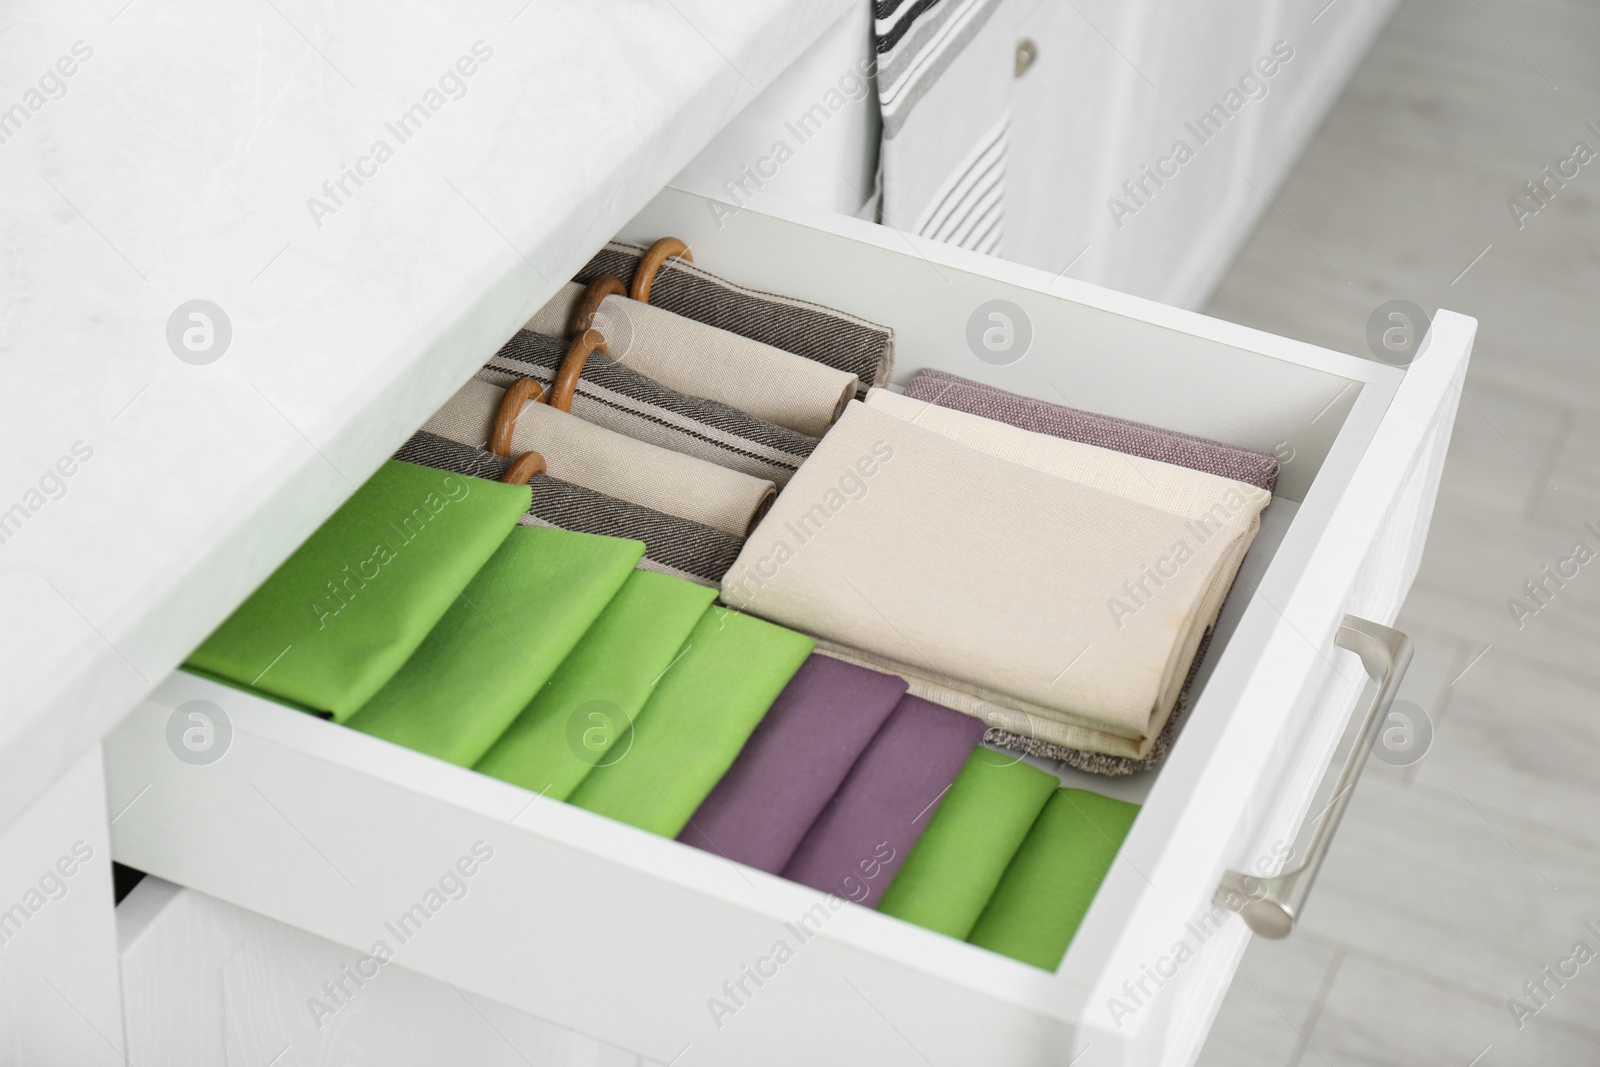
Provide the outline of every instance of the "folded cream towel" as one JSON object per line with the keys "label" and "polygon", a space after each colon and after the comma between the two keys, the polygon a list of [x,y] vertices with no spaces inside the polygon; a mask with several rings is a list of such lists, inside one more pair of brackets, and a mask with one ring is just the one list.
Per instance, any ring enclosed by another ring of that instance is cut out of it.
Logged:
{"label": "folded cream towel", "polygon": [[[1197,614],[1206,630],[1214,624],[1238,569],[1259,528],[1260,513],[1271,500],[1271,493],[1254,485],[1192,469],[1035,432],[965,412],[902,396],[883,389],[872,389],[866,402],[870,407],[934,431],[984,453],[1179,515],[1197,542],[1220,538],[1228,545]],[[1137,575],[1123,597],[1127,606],[1135,607],[1142,596]]]}
{"label": "folded cream towel", "polygon": [[[725,602],[866,654],[875,665],[970,695],[967,710],[1014,731],[1037,735],[1036,717],[1126,739],[1134,752],[1149,745],[1169,714],[1209,619],[1202,616],[1216,576],[1236,547],[1228,536],[1199,537],[1182,515],[989,455],[932,430],[853,402],[752,535],[721,586]],[[1241,495],[1232,511],[1251,506]]]}
{"label": "folded cream towel", "polygon": [[[607,338],[609,357],[678,392],[717,401],[774,423],[815,437],[824,434],[857,391],[858,381],[854,374],[624,296],[612,295],[603,299],[592,324]],[[584,292],[584,286],[569,282],[526,324],[525,329],[550,336],[567,337],[570,315]]]}
{"label": "folded cream towel", "polygon": [[[758,521],[775,494],[774,483],[619,434],[542,403],[527,403],[519,415],[513,437],[512,456],[531,450],[543,454],[551,477],[742,536]],[[424,430],[480,449],[487,444],[504,389],[475,378],[464,385],[424,426]]]}

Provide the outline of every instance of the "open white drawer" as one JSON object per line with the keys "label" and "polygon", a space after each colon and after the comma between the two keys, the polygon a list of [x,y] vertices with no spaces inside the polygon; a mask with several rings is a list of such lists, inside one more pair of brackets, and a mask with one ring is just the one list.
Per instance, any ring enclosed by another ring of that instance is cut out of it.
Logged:
{"label": "open white drawer", "polygon": [[[1224,870],[1276,870],[1368,679],[1357,657],[1332,643],[1345,614],[1391,623],[1417,568],[1476,323],[1441,311],[1423,355],[1404,372],[836,216],[793,209],[716,218],[703,198],[667,190],[620,235],[646,241],[672,233],[692,244],[697,264],[733,280],[843,308],[897,330],[896,382],[929,365],[1037,396],[1270,452],[1285,459],[1280,487],[1222,619],[1182,734],[1161,771],[1119,780],[1078,776],[1077,783],[1145,806],[1059,971],[1053,975],[850,904],[830,911],[822,894],[201,679],[175,674],[106,741],[116,859],[351,947],[352,961],[383,940],[401,965],[669,1064],[981,1063],[1031,1065],[1187,1064],[1198,1051],[1249,934],[1241,919],[1211,905]],[[233,732],[224,758],[202,767],[176,759],[166,740],[172,708],[199,696],[224,708]],[[1017,305],[1032,324],[1028,354],[1005,367],[979,361],[967,343],[969,317],[997,298]],[[474,845],[494,853],[402,943],[394,927]],[[747,994],[731,1016],[710,1009],[742,980]],[[770,960],[780,940],[794,953],[779,965]],[[301,1003],[319,990],[283,989]]]}

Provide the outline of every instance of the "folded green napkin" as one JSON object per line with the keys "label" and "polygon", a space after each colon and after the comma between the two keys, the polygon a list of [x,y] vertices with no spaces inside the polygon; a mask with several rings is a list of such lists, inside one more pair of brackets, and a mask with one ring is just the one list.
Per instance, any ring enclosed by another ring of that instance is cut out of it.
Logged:
{"label": "folded green napkin", "polygon": [[606,762],[616,739],[625,734],[715,596],[715,589],[663,574],[635,570],[551,678],[476,765],[478,771],[556,799],[566,799],[595,765]]}
{"label": "folded green napkin", "polygon": [[333,514],[188,658],[189,666],[317,711],[331,712],[340,722],[349,717],[398,671],[530,506],[530,487],[498,483],[390,460]]}
{"label": "folded green napkin", "polygon": [[939,805],[922,836],[878,904],[878,910],[958,939],[968,937],[1034,822],[1059,785],[1058,779],[1009,755],[980,747],[973,753]]}
{"label": "folded green napkin", "polygon": [[734,760],[752,731],[813,649],[815,643],[803,634],[715,605],[703,614],[674,665],[664,674],[627,735],[615,742],[623,754],[604,766],[595,766],[569,798],[572,804],[668,837],[676,837]]}
{"label": "folded green napkin", "polygon": [[967,940],[988,949],[1052,972],[1057,968],[1138,813],[1139,806],[1081,790],[1061,788],[1045,805]]}
{"label": "folded green napkin", "polygon": [[404,666],[347,722],[347,726],[463,766],[471,766],[493,745],[535,693],[546,684],[631,575],[644,550],[643,542],[520,525],[512,531]]}

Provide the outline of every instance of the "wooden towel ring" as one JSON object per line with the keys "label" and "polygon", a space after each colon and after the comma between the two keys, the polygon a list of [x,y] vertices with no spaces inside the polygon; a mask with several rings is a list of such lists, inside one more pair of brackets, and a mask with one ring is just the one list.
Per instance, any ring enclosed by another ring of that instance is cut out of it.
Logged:
{"label": "wooden towel ring", "polygon": [[604,352],[604,338],[598,330],[590,329],[572,340],[553,382],[548,403],[559,410],[570,412],[573,399],[587,359],[596,350]]}
{"label": "wooden towel ring", "polygon": [[[617,276],[606,274],[596,278],[586,287],[569,320],[568,333],[570,337],[580,336],[590,330],[601,303],[607,295],[628,296],[628,290]],[[603,344],[597,349],[608,356],[608,352]]]}
{"label": "wooden towel ring", "polygon": [[500,480],[504,484],[526,484],[533,476],[547,472],[547,465],[544,457],[538,451],[527,451],[514,460]]}
{"label": "wooden towel ring", "polygon": [[652,244],[641,259],[635,272],[629,294],[635,300],[648,303],[653,283],[658,272],[667,259],[677,255],[689,262],[694,262],[688,247],[682,240],[672,237],[665,237]]}
{"label": "wooden towel ring", "polygon": [[509,458],[515,425],[524,404],[530,400],[540,402],[544,397],[543,387],[535,379],[523,377],[515,381],[506,389],[495,418],[490,437],[490,451],[502,458]]}

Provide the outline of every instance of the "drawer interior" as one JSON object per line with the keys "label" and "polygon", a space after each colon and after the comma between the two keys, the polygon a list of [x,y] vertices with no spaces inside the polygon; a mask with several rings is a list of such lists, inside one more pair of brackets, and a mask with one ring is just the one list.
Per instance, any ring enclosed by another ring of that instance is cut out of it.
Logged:
{"label": "drawer interior", "polygon": [[[1236,327],[1223,331],[1238,338],[1233,343],[1194,330],[1201,317],[980,256],[970,255],[970,266],[931,261],[905,234],[844,216],[828,216],[824,229],[811,209],[763,201],[764,211],[729,214],[725,205],[686,191],[666,189],[618,234],[618,239],[646,245],[668,234],[685,240],[701,266],[743,285],[817,302],[895,329],[894,387],[902,386],[921,369],[941,370],[1034,398],[1145,423],[1279,456],[1280,479],[1191,688],[1190,699],[1197,702],[1257,589],[1265,578],[1342,434],[1348,449],[1369,437],[1397,376],[1394,369]],[[969,336],[971,324],[998,300],[1010,306],[998,309],[1030,338],[1020,356],[1001,364],[980,358]],[[1116,777],[1100,776],[1030,756],[1030,761],[1057,774],[1064,784],[1143,804],[1160,775],[1160,769]],[[1325,486],[1349,475],[1336,461]]]}
{"label": "drawer interior", "polygon": [[[1209,722],[1159,770],[1115,779],[1045,765],[1069,784],[1143,804],[1150,801],[1181,754],[1188,768],[1167,787],[1176,794],[1195,787],[1194,767],[1214,763],[1225,769],[1229,701],[1266,652],[1270,629],[1241,625],[1251,610],[1293,591],[1400,384],[1399,371],[962,251],[942,248],[858,220],[776,205],[733,214],[694,194],[667,189],[617,235],[643,244],[669,234],[687,241],[699,266],[738,283],[839,308],[895,329],[895,383],[933,367],[1023,394],[1279,455],[1280,484],[1221,617],[1193,691],[1190,718]],[[653,920],[722,923],[740,936],[803,912],[818,895],[760,872],[731,872],[722,860],[198,678],[180,674],[153,698],[152,709],[130,720],[113,745],[112,810],[131,803],[156,775],[168,780],[174,797],[199,788],[214,807],[186,811],[180,799],[144,801],[116,828],[119,860],[354,945],[363,938],[348,909],[318,903],[310,887],[276,875],[265,880],[292,902],[262,895],[263,862],[222,811],[260,810],[248,791],[264,776],[281,775],[286,787],[347,801],[322,813],[335,823],[347,817],[373,863],[386,844],[402,855],[416,844],[406,827],[368,816],[398,803],[418,826],[418,804],[442,825],[459,818],[464,834],[492,825],[523,845],[530,878],[550,869],[550,856],[584,857],[564,866],[635,896],[653,884],[673,888]],[[831,944],[839,967],[860,967],[880,989],[905,983],[905,976],[1070,1029],[1102,972],[1130,905],[1101,893],[1059,971],[1053,975],[864,909],[850,907],[817,936]],[[664,1008],[627,1032],[609,1031],[563,987],[584,988],[585,966],[540,979],[475,957],[449,964],[462,985],[669,1060],[672,1028]],[[229,784],[207,768],[176,766],[159,751],[165,711],[186,699],[224,692],[253,779]],[[1005,366],[981,361],[967,341],[969,321],[992,300],[1020,311],[1032,336],[1024,355]],[[1140,816],[1123,851],[1132,854],[1164,854],[1173,820]],[[216,843],[212,854],[199,860],[172,845],[199,840]],[[642,987],[610,998],[625,1012],[649,994]],[[1207,682],[1226,663],[1232,673],[1225,692],[1213,692]],[[456,837],[430,829],[425,838],[457,850]],[[340,889],[323,870],[314,879],[323,888]],[[706,974],[723,974],[729,962],[719,958]],[[667,943],[695,932],[660,933]],[[1181,811],[1182,795],[1165,798]]]}

